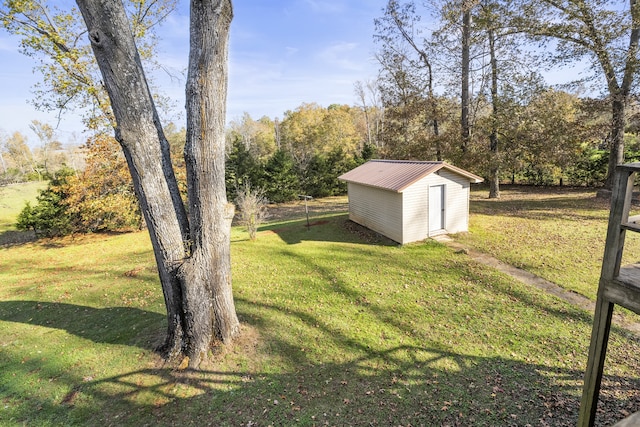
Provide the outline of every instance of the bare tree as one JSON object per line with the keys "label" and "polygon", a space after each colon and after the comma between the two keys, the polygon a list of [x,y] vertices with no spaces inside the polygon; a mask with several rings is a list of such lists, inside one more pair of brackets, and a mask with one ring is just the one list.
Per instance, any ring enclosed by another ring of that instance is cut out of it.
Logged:
{"label": "bare tree", "polygon": [[470,67],[471,61],[470,57],[471,39],[471,5],[463,1],[462,10],[462,26],[461,49],[461,148],[463,153],[467,153],[470,137],[469,109],[470,99]]}
{"label": "bare tree", "polygon": [[7,137],[1,129],[0,132],[0,163],[2,166],[2,173],[5,174],[7,173],[7,169],[6,162],[5,162],[3,154],[5,141]]}
{"label": "bare tree", "polygon": [[267,209],[268,201],[264,194],[264,190],[260,188],[252,187],[249,182],[245,182],[236,192],[236,203],[240,211],[240,223],[245,226],[251,240],[256,240],[258,228],[269,216]]}
{"label": "bare tree", "polygon": [[[358,101],[359,101],[365,117],[365,121],[367,137],[367,144],[371,146],[372,145],[371,126],[369,114],[369,110],[370,108],[367,104],[367,99],[365,90],[362,81],[356,81],[354,85],[354,91]],[[360,147],[361,150],[364,147]]]}
{"label": "bare tree", "polygon": [[379,87],[379,81],[376,79],[362,81],[357,81],[354,86],[354,90],[361,107],[365,114],[367,138],[368,144],[377,148],[384,148],[384,141],[382,137],[384,129],[384,116],[385,110],[381,99],[381,95]]}
{"label": "bare tree", "polygon": [[[52,171],[53,163],[55,159],[55,152],[61,150],[62,145],[56,138],[55,131],[53,127],[46,123],[41,122],[37,120],[32,120],[29,127],[37,136],[40,142],[39,153],[38,159],[44,169],[45,174],[49,175]],[[59,158],[58,164],[59,166],[62,162]]]}
{"label": "bare tree", "polygon": [[[385,15],[381,18],[375,20],[376,30],[374,38],[383,44],[383,48],[397,55],[401,54],[414,68],[422,69],[424,74],[423,88],[418,92],[426,92],[425,97],[427,101],[427,116],[433,132],[435,142],[436,160],[442,160],[442,150],[439,137],[439,125],[438,100],[434,91],[434,68],[428,51],[429,45],[426,39],[420,39],[416,26],[421,17],[416,13],[414,1],[409,1],[402,5],[398,0],[389,0],[385,9]],[[417,59],[409,59],[409,55],[405,54],[406,50],[398,48],[403,44],[415,53]]]}

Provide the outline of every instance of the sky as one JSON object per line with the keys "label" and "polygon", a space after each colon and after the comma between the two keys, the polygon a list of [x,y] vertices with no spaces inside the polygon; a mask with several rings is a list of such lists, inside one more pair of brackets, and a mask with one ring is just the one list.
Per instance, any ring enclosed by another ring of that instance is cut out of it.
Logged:
{"label": "sky", "polygon": [[[354,82],[376,78],[378,67],[373,57],[376,47],[373,41],[374,18],[380,17],[387,0],[234,0],[234,18],[231,26],[229,56],[229,81],[227,111],[227,121],[241,118],[246,111],[254,120],[264,116],[282,118],[285,111],[294,110],[303,103],[315,102],[325,107],[335,103],[353,105],[357,103],[354,93]],[[36,61],[19,53],[19,39],[0,29],[0,132],[7,134],[19,131],[26,135],[32,144],[36,142],[35,134],[29,129],[29,123],[35,119],[54,125],[58,123],[57,113],[37,112],[29,102],[33,97],[32,88],[41,78],[33,69]],[[175,106],[171,118],[184,124],[184,88],[189,46],[189,16],[187,0],[178,0],[178,8],[161,27],[158,60],[166,70],[153,73],[156,83]],[[82,126],[76,114],[67,111],[57,126],[57,137],[63,142],[83,143]]]}

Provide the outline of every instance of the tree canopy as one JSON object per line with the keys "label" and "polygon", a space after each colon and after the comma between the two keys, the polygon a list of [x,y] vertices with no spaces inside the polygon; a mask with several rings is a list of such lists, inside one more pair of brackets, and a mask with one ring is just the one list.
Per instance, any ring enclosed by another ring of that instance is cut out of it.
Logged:
{"label": "tree canopy", "polygon": [[[78,9],[66,3],[56,4],[41,0],[7,0],[0,5],[0,21],[6,30],[20,37],[21,52],[34,59],[38,64],[36,68],[43,78],[34,89],[34,96],[31,101],[36,108],[46,111],[57,111],[61,113],[70,110],[82,112],[85,125],[91,129],[104,129],[115,124],[105,86],[92,53],[84,23]],[[153,66],[156,49],[158,24],[175,9],[176,0],[124,0],[124,5],[132,30],[140,56],[148,67]]]}
{"label": "tree canopy", "polygon": [[[391,155],[435,160],[443,158],[473,169],[488,178],[491,196],[499,196],[498,183],[514,165],[507,162],[525,141],[534,141],[529,159],[554,157],[557,169],[568,170],[569,156],[557,152],[558,131],[562,129],[564,141],[583,138],[582,126],[574,121],[564,122],[557,128],[546,127],[535,135],[513,134],[514,125],[536,133],[528,124],[513,121],[524,118],[511,113],[527,105],[551,87],[537,70],[547,71],[586,61],[590,65],[578,80],[562,85],[563,90],[585,88],[604,95],[610,104],[609,134],[601,141],[581,140],[593,149],[602,150],[609,160],[608,172],[624,159],[624,137],[627,117],[626,108],[634,102],[631,96],[638,69],[639,10],[635,0],[626,4],[594,1],[547,1],[521,2],[516,0],[440,1],[421,4],[412,0],[389,0],[376,24],[375,40],[379,42],[380,86],[383,95],[388,143],[392,143]],[[530,111],[543,116],[548,114],[531,105]],[[435,122],[440,125],[437,131],[426,132]],[[445,111],[443,99],[452,101]],[[430,92],[434,81],[437,93]],[[433,108],[434,103],[440,103],[441,107]],[[565,172],[556,172],[560,179]],[[543,145],[545,150],[533,148]]]}

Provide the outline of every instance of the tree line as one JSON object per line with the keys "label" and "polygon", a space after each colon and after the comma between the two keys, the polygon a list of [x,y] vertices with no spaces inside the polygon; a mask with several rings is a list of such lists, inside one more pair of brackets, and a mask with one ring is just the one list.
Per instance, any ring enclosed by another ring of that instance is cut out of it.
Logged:
{"label": "tree line", "polygon": [[[379,105],[332,105],[326,108],[313,103],[307,103],[285,113],[282,120],[265,117],[255,120],[245,113],[241,118],[231,121],[226,130],[225,179],[227,198],[235,201],[239,191],[247,186],[261,191],[267,201],[277,203],[295,200],[302,196],[323,197],[346,194],[346,185],[336,178],[371,158],[448,160],[485,176],[491,172],[491,153],[477,142],[489,137],[490,121],[481,115],[474,122],[474,136],[463,153],[460,147],[456,124],[456,112],[461,106],[452,99],[440,98],[439,133],[436,140],[431,127],[420,126],[425,110]],[[0,146],[4,168],[3,180],[53,179],[34,206],[28,206],[20,217],[19,226],[46,236],[85,232],[144,228],[124,156],[113,138],[102,133],[90,138],[80,151],[60,150],[61,145],[51,136],[32,152],[21,134],[15,133]],[[607,146],[609,114],[605,100],[584,98],[548,88],[533,93],[527,103],[513,103],[504,109],[510,116],[501,129],[500,182],[535,185],[566,185],[599,187],[605,184],[609,151]],[[165,129],[182,198],[186,200],[187,190],[185,163],[181,155],[185,139],[185,130],[169,124]],[[625,158],[630,161],[640,160],[640,115],[631,115],[625,133]],[[47,125],[34,121],[34,126],[51,130]]]}
{"label": "tree line", "polygon": [[[247,115],[232,122],[227,130],[227,195],[232,198],[235,188],[245,180],[265,189],[270,201],[289,201],[298,192],[317,196],[335,194],[345,189],[331,176],[367,156],[398,159],[445,160],[485,177],[490,186],[490,197],[499,197],[499,184],[504,182],[543,185],[557,184],[607,186],[612,164],[637,158],[638,103],[631,84],[637,74],[637,8],[634,2],[626,8],[583,0],[566,4],[541,0],[533,2],[480,0],[424,2],[389,0],[375,21],[376,58],[379,64],[379,77],[354,84],[355,106],[333,105],[325,108],[309,102],[285,113],[282,119],[263,117],[256,121]],[[82,29],[71,12],[44,13],[41,2],[32,1],[0,10],[5,28],[24,37],[23,49],[28,55],[49,57],[39,67],[44,79],[36,101],[43,108],[68,108],[79,103],[94,106],[85,119],[88,128],[98,131],[115,123],[98,71],[73,31]],[[16,148],[16,134],[0,148],[4,181],[50,174],[51,160],[36,161],[33,153]],[[154,3],[149,14],[139,15],[139,8],[130,11],[142,61],[151,68],[158,38],[152,31],[176,3],[168,1]],[[561,88],[552,88],[543,78],[541,71],[586,59],[593,67],[585,69],[580,77]],[[39,155],[55,152],[51,143],[43,143]],[[160,106],[164,105],[160,94],[153,92]],[[75,22],[63,29],[58,22]]]}
{"label": "tree line", "polygon": [[14,132],[10,134],[6,134],[0,131],[0,186],[16,182],[37,181],[48,180],[64,166],[78,172],[84,168],[84,150],[76,144],[64,144],[57,138],[55,130],[51,125],[34,119],[29,126],[37,138],[37,144],[29,144],[28,138],[20,132]]}
{"label": "tree line", "polygon": [[[265,118],[255,121],[246,114],[239,120],[232,122],[226,132],[225,177],[227,199],[234,201],[247,187],[261,190],[267,202],[278,203],[296,200],[301,196],[322,197],[345,194],[347,185],[336,178],[372,157],[374,150],[358,137],[359,110],[346,106],[321,107],[315,104],[304,104],[294,111],[287,112],[282,122]],[[36,205],[27,205],[18,218],[18,228],[35,231],[38,235],[50,237],[74,233],[111,231],[143,228],[144,224],[137,201],[125,158],[114,138],[104,134],[99,134],[88,139],[82,150],[84,167],[80,170],[70,168],[64,161],[48,172],[49,185],[39,196]],[[170,146],[171,157],[182,199],[187,200],[186,170],[184,159],[181,155],[187,130],[170,125],[165,127],[165,134]],[[34,174],[23,174],[23,179],[35,178]],[[6,153],[5,157],[12,159],[12,153]]]}
{"label": "tree line", "polygon": [[[638,44],[640,36],[640,6],[636,1],[620,2],[533,0],[462,0],[417,2],[411,0],[388,0],[380,18],[375,20],[375,35],[381,72],[378,85],[389,127],[395,130],[388,140],[398,149],[394,155],[450,160],[488,178],[490,197],[499,197],[499,184],[506,178],[524,178],[524,182],[545,183],[567,179],[576,184],[600,184],[610,187],[614,166],[635,157],[636,147],[628,148],[629,116],[638,112],[634,86],[638,73]],[[572,77],[563,90],[550,88],[541,72],[562,70]],[[604,180],[596,172],[585,175],[584,168],[591,169],[601,162],[606,164]],[[596,94],[589,99],[580,93]]]}

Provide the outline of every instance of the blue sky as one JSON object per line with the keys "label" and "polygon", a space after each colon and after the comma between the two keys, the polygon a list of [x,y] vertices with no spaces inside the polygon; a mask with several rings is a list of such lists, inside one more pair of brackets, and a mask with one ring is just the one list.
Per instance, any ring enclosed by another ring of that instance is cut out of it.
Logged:
{"label": "blue sky", "polygon": [[[387,0],[235,0],[231,31],[228,104],[227,119],[232,120],[247,112],[255,119],[265,116],[282,118],[284,111],[295,109],[304,102],[315,102],[325,107],[333,103],[356,104],[353,87],[355,81],[375,78],[378,68],[373,58],[375,47],[373,41],[373,19],[380,16]],[[34,143],[35,137],[27,126],[34,118],[55,125],[57,115],[38,112],[27,101],[32,98],[31,88],[40,77],[33,73],[34,60],[18,53],[18,40],[0,30],[0,131],[7,133],[22,131]],[[188,57],[188,0],[179,0],[179,8],[162,27],[158,59],[171,73],[156,72],[156,82],[176,104],[176,114],[182,113],[184,104],[184,74]],[[77,142],[82,142],[80,124],[71,111],[63,117],[58,128],[59,139],[65,142],[74,139],[73,133],[77,134]]]}

